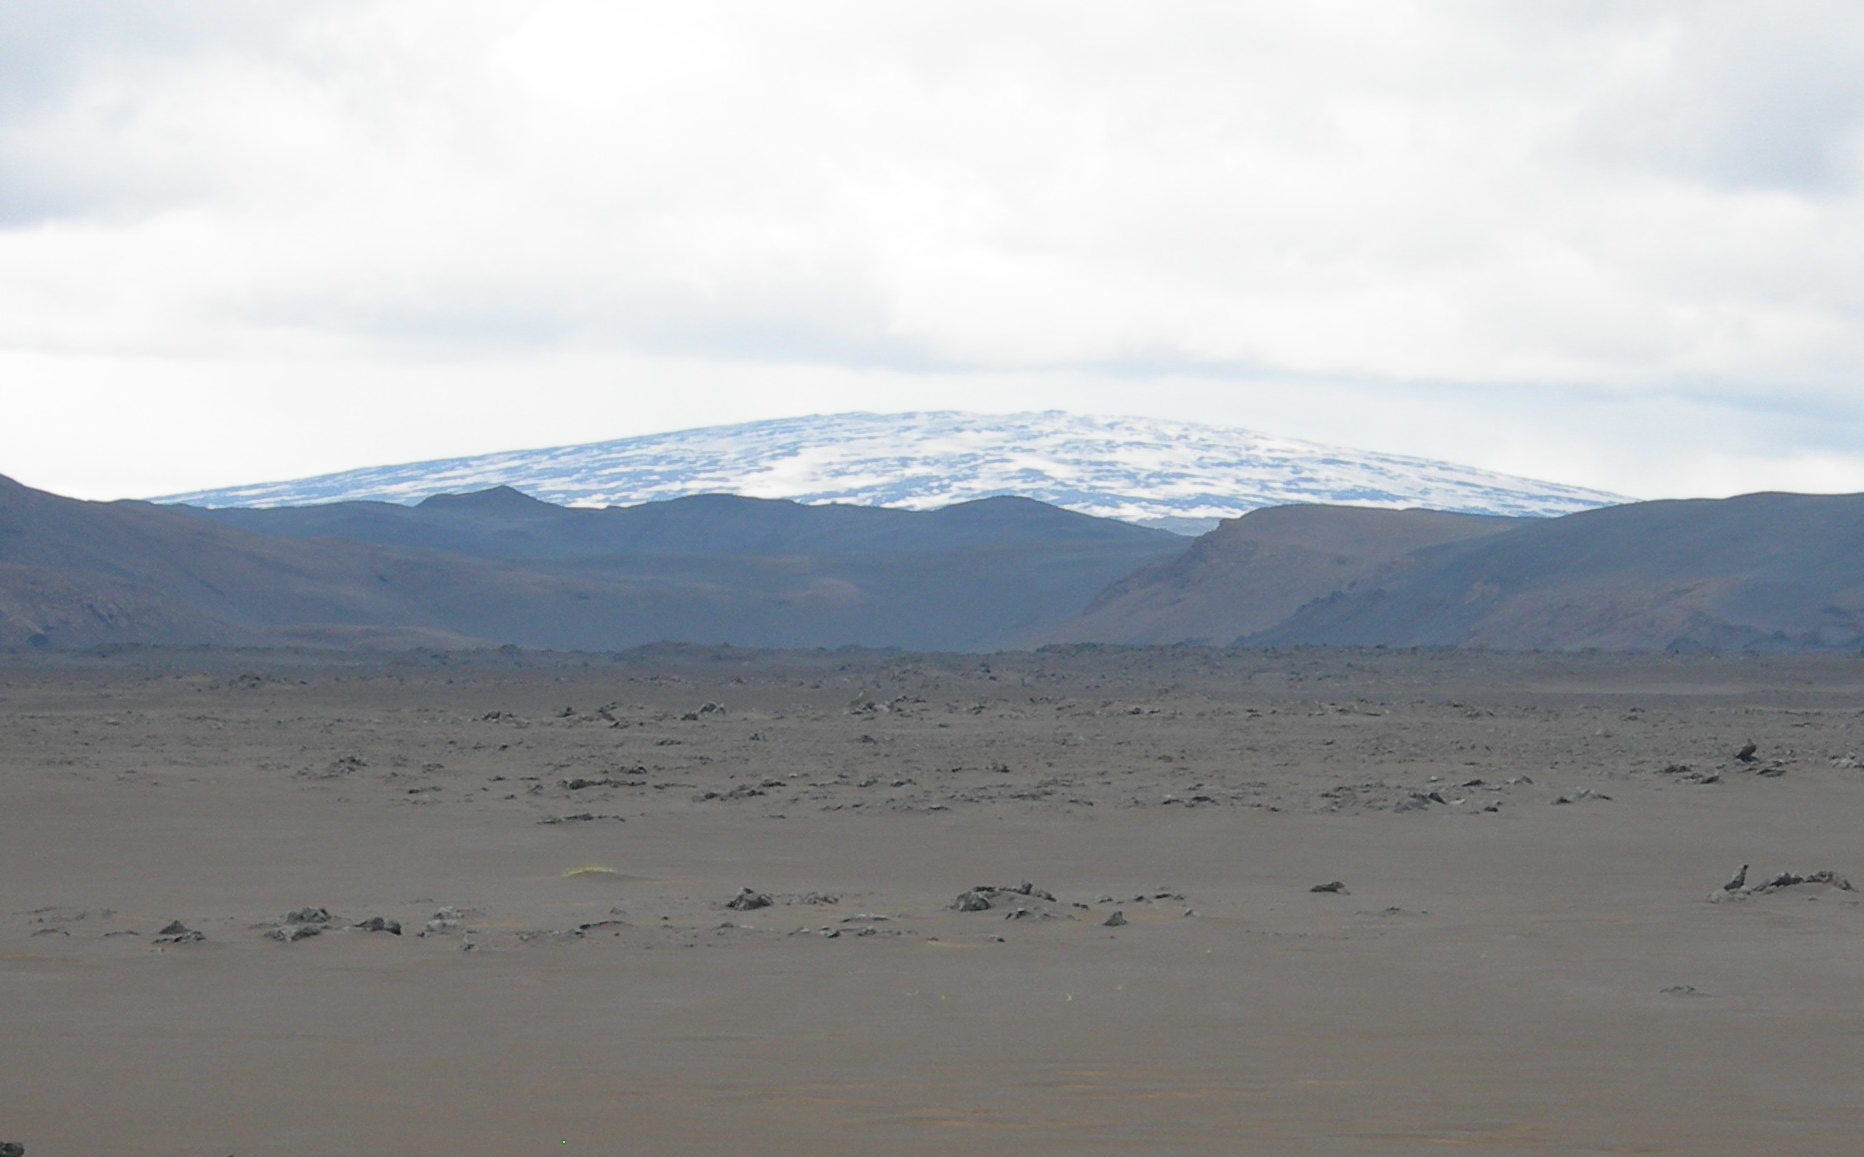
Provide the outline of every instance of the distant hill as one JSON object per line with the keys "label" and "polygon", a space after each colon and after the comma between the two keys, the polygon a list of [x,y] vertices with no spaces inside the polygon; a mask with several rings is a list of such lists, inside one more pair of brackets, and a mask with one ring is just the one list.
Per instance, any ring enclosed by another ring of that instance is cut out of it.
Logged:
{"label": "distant hill", "polygon": [[1303,505],[1265,508],[1248,513],[1195,540],[1189,550],[1143,568],[1102,591],[1081,616],[1047,633],[1046,642],[1114,641],[1128,644],[1197,642],[1221,645],[1277,626],[1308,603],[1348,587],[1423,546],[1496,534],[1513,528],[1522,520],[1431,511]]}
{"label": "distant hill", "polygon": [[1467,646],[1507,650],[1596,648],[1621,651],[1864,648],[1864,495],[1756,494],[1728,499],[1636,503],[1549,519],[1483,520],[1427,513],[1294,508],[1256,512],[1205,536],[1186,554],[1154,564],[1103,591],[1084,615],[1049,632],[1050,640],[1125,643],[1203,640],[1260,645]]}
{"label": "distant hill", "polygon": [[1831,496],[1767,493],[1727,499],[1640,503],[1522,524],[1504,534],[1423,549],[1250,637],[1250,642],[1411,645],[1463,645],[1499,649],[1574,649],[1643,650],[1859,648],[1864,645],[1864,495]]}
{"label": "distant hill", "polygon": [[937,412],[882,415],[856,413],[745,423],[585,444],[362,469],[286,482],[264,482],[172,496],[158,500],[210,507],[294,506],[359,500],[408,504],[436,495],[506,486],[562,506],[624,506],[710,493],[922,510],[998,496],[1024,496],[1073,511],[1196,534],[1255,508],[1297,503],[1428,509],[1513,516],[1549,516],[1626,501],[1622,496],[1436,461],[1278,438],[1247,430],[1133,417],[1095,417],[1053,412],[999,415]]}
{"label": "distant hill", "polygon": [[414,508],[360,502],[302,510],[204,511],[134,502],[82,503],[0,479],[0,645],[80,646],[106,642],[301,642],[398,646],[514,643],[563,649],[612,649],[661,640],[779,647],[859,645],[961,650],[1010,646],[1073,615],[1106,583],[1186,545],[1179,536],[1006,497],[920,513],[710,496],[620,510],[567,510],[505,489],[431,499]]}

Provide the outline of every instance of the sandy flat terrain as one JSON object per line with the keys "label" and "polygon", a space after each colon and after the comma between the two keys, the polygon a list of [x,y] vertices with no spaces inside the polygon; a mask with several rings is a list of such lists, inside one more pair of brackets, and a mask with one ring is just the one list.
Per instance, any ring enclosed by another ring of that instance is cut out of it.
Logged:
{"label": "sandy flat terrain", "polygon": [[[762,656],[689,649],[621,656],[317,661],[296,655],[187,652],[0,663],[0,1134],[34,1156],[543,1153],[1854,1154],[1864,1149],[1856,1062],[1864,1055],[1864,906],[1836,880],[1766,886],[1783,873],[1864,877],[1864,663],[1850,657],[1641,659],[1345,652],[1078,651],[978,658],[828,653]],[[402,935],[353,927],[373,916],[400,923]]]}

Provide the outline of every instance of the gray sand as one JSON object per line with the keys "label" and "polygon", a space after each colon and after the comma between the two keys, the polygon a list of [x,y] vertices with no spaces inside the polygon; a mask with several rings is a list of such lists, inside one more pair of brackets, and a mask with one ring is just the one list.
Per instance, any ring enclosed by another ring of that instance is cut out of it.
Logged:
{"label": "gray sand", "polygon": [[[1864,907],[1835,883],[1759,888],[1783,872],[1864,876],[1864,663],[1847,657],[1646,659],[1374,653],[1228,654],[1184,649],[958,657],[669,651],[630,658],[325,665],[282,655],[190,654],[0,666],[0,1137],[45,1154],[987,1153],[992,1154],[1857,1153],[1864,1121],[1856,1089]],[[305,907],[328,910],[317,936],[269,939]],[[982,885],[992,907],[961,913],[954,899]],[[379,915],[404,934],[353,927]],[[727,906],[746,887],[769,905]],[[201,939],[159,935],[176,919]],[[1748,862],[1746,888],[1721,889]]]}

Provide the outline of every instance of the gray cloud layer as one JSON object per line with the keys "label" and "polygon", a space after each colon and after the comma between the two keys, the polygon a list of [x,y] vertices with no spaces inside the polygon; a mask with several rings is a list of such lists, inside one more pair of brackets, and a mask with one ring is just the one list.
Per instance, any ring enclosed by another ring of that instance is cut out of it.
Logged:
{"label": "gray cloud layer", "polygon": [[[1235,422],[1649,494],[1713,487],[1711,463],[1749,461],[1777,485],[1864,486],[1859,445],[1864,247],[1864,11],[1843,3],[1163,3],[722,3],[684,6],[572,2],[20,0],[8,6],[0,57],[0,372],[91,403],[115,389],[223,390],[296,380],[277,366],[311,364],[377,393],[471,363],[458,388],[586,399],[603,384],[620,405],[588,438],[813,408],[1065,405]],[[619,388],[652,378],[687,383],[683,392]]]}

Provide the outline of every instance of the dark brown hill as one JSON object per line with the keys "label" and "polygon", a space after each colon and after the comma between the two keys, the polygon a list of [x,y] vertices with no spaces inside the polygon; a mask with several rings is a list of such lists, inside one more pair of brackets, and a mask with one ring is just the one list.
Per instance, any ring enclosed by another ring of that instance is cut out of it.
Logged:
{"label": "dark brown hill", "polygon": [[387,547],[432,549],[485,558],[574,559],[676,555],[747,556],[868,556],[978,548],[1076,545],[1133,546],[1163,554],[1184,548],[1190,540],[1164,531],[1076,513],[1029,499],[1005,496],[974,500],[927,512],[835,504],[816,505],[722,494],[699,495],[626,507],[576,508],[541,502],[507,486],[474,493],[437,495],[411,506],[371,501],[279,508],[220,508],[166,507],[217,523],[279,538],[335,538]]}
{"label": "dark brown hill", "polygon": [[1727,499],[1636,503],[1519,524],[1507,533],[1420,549],[1247,639],[1253,644],[1459,645],[1499,649],[1856,649],[1864,645],[1864,496],[1763,493]]}
{"label": "dark brown hill", "polygon": [[1398,510],[1319,505],[1262,508],[1228,521],[1195,541],[1187,551],[1152,564],[1104,589],[1083,615],[1048,633],[1044,641],[1149,644],[1196,642],[1223,644],[1272,628],[1310,602],[1342,590],[1422,546],[1491,535],[1513,528],[1522,520],[1414,509]]}
{"label": "dark brown hill", "polygon": [[1184,538],[1015,499],[995,499],[924,513],[794,504],[711,496],[618,511],[565,510],[507,490],[430,500],[419,508],[342,504],[374,509],[270,511],[265,534],[233,524],[234,518],[137,502],[83,503],[0,480],[0,645],[74,646],[110,642],[506,643],[565,649],[612,649],[660,640],[793,647],[859,645],[966,650],[1010,646],[1075,614],[1106,583],[1185,545]]}

